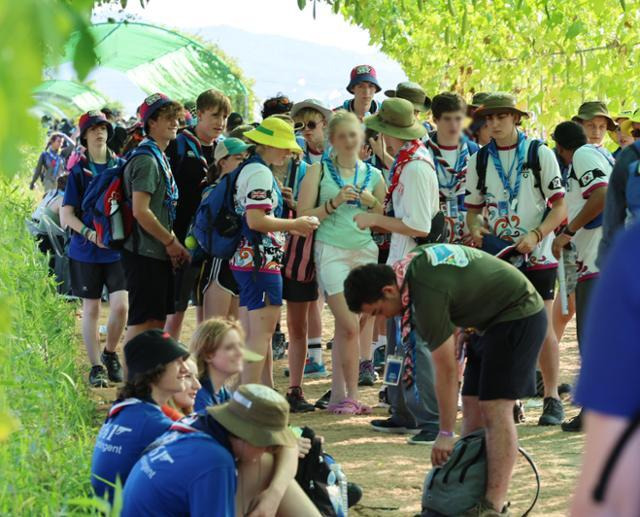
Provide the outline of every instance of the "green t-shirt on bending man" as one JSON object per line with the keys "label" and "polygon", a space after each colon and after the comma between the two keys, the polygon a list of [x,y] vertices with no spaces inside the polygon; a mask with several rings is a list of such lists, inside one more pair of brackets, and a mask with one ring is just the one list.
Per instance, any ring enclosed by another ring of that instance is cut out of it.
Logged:
{"label": "green t-shirt on bending man", "polygon": [[418,255],[410,262],[404,281],[408,283],[416,329],[432,351],[439,347],[453,334],[455,327],[474,327],[482,332],[495,323],[517,320],[534,315],[544,308],[543,300],[528,279],[518,270],[508,263],[482,251],[460,245],[446,244],[431,244],[418,247],[413,251]]}

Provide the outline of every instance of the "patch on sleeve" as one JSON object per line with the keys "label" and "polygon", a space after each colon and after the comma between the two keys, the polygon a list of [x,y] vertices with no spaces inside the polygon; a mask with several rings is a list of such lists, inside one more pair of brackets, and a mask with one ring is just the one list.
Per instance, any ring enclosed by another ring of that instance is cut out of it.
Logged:
{"label": "patch on sleeve", "polygon": [[596,179],[606,177],[605,173],[599,169],[595,169],[588,171],[584,174],[583,174],[579,180],[579,184],[582,188],[586,187],[595,181]]}
{"label": "patch on sleeve", "polygon": [[433,266],[444,265],[449,265],[457,267],[466,267],[469,263],[469,259],[463,250],[459,247],[447,244],[438,244],[424,249],[424,251]]}
{"label": "patch on sleeve", "polygon": [[549,184],[548,187],[549,190],[558,190],[562,188],[562,183],[561,178],[556,176],[553,179]]}
{"label": "patch on sleeve", "polygon": [[268,199],[270,199],[271,195],[271,192],[266,190],[260,189],[256,189],[249,192],[248,197],[250,199],[256,201],[262,201]]}

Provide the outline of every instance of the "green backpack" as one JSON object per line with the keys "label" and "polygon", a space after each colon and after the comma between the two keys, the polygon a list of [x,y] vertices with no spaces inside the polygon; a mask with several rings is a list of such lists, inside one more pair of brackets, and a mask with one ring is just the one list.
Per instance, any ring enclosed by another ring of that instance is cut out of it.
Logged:
{"label": "green backpack", "polygon": [[[456,442],[451,455],[444,465],[432,469],[428,474],[424,482],[422,504],[424,517],[456,516],[464,513],[476,505],[485,496],[487,479],[487,465],[485,431],[481,429],[465,436]],[[523,449],[519,447],[519,451],[533,468],[537,484],[536,494],[533,502],[523,517],[529,514],[537,502],[540,489],[540,481],[538,472],[534,462]]]}

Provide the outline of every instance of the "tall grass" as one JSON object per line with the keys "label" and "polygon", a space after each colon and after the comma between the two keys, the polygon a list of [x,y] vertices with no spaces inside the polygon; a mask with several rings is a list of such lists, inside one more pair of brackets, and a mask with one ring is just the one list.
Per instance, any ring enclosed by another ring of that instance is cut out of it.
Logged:
{"label": "tall grass", "polygon": [[57,297],[53,280],[49,277],[45,258],[37,249],[25,226],[25,220],[33,210],[33,203],[26,192],[15,183],[0,183],[0,316],[9,311],[10,324],[0,336],[0,411],[4,402],[20,427],[0,443],[0,515],[65,515],[73,512],[68,500],[89,493],[89,464],[95,433],[95,409],[79,374],[76,356],[74,305]]}

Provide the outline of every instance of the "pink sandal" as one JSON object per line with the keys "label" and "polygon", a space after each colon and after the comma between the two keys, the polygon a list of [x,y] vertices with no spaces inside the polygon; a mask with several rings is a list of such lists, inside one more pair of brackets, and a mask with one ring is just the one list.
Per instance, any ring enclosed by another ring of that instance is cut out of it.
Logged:
{"label": "pink sandal", "polygon": [[369,406],[358,401],[355,401],[359,409],[359,410],[358,414],[365,415],[370,415],[372,412],[372,408]]}
{"label": "pink sandal", "polygon": [[360,403],[354,399],[348,398],[337,404],[331,404],[327,407],[327,411],[334,414],[343,415],[352,415],[371,414],[372,411],[370,407]]}

